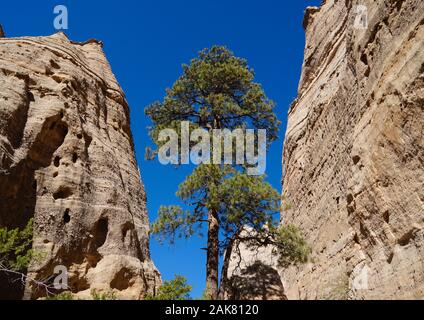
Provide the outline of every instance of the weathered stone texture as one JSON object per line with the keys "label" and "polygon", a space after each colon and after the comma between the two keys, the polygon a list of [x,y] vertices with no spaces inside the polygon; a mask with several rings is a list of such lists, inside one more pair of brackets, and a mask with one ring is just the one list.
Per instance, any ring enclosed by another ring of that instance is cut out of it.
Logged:
{"label": "weathered stone texture", "polygon": [[[258,247],[250,245],[246,242],[240,241],[235,241],[231,245],[231,253],[228,265],[227,277],[222,276],[220,291],[220,298],[230,300],[287,300],[278,266],[278,256],[275,249],[272,245]],[[242,233],[242,237],[255,236],[255,231],[250,228],[245,228]]]}
{"label": "weathered stone texture", "polygon": [[[282,222],[295,224],[301,228],[313,249],[312,263],[283,271],[283,282],[289,299],[363,299],[424,298],[424,1],[418,0],[370,1],[345,1],[327,0],[318,8],[309,8],[305,19],[306,37],[305,57],[298,95],[289,112],[283,159],[283,195],[293,208],[282,215]],[[365,5],[368,12],[368,27],[363,29],[357,15],[357,5]]]}
{"label": "weathered stone texture", "polygon": [[[160,282],[160,276],[149,256],[148,220],[145,195],[134,154],[133,140],[130,129],[129,109],[123,93],[113,74],[101,48],[101,43],[93,40],[81,44],[70,42],[62,32],[48,37],[0,38],[0,226],[21,227],[31,218],[35,219],[34,249],[43,253],[42,261],[35,262],[29,267],[28,275],[39,279],[52,275],[55,266],[64,264],[69,270],[69,284],[73,292],[83,296],[93,289],[116,291],[119,298],[141,298],[147,292],[151,292]],[[27,297],[35,298],[44,294],[29,285],[26,291]],[[3,294],[9,290],[2,283]]]}

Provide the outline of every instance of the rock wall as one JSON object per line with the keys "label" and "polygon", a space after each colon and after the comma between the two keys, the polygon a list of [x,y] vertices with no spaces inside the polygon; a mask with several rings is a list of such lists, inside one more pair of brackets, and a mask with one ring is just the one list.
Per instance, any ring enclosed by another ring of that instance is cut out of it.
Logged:
{"label": "rock wall", "polygon": [[[123,93],[114,76],[106,59],[100,42],[93,40],[82,43],[72,42],[62,32],[48,37],[0,38],[0,226],[23,227],[31,217],[35,220],[33,248],[43,254],[31,264],[27,275],[38,280],[53,276],[56,265],[64,265],[69,271],[69,286],[74,293],[82,297],[90,295],[90,290],[108,291],[113,289],[120,298],[142,298],[146,292],[152,292],[160,282],[160,276],[149,256],[148,220],[145,194],[136,162],[130,126],[129,109]],[[0,297],[19,297],[23,293],[11,291],[11,282],[1,278]],[[45,295],[45,291],[29,283],[25,291],[26,298],[37,298]]]}
{"label": "rock wall", "polygon": [[[220,291],[219,298],[227,300],[287,300],[278,265],[278,257],[272,245],[258,247],[250,245],[246,242],[240,241],[233,241],[230,246],[230,252],[227,275],[221,275]],[[246,238],[255,236],[256,232],[248,226],[243,231],[241,235]]]}
{"label": "rock wall", "polygon": [[282,223],[292,223],[300,227],[313,249],[312,263],[296,268],[282,270],[283,281],[288,299],[411,299],[424,298],[424,2],[420,0],[355,1],[327,0],[318,8],[308,8],[305,15],[306,43],[304,62],[298,97],[290,108],[283,157],[283,197],[293,208],[282,214]]}

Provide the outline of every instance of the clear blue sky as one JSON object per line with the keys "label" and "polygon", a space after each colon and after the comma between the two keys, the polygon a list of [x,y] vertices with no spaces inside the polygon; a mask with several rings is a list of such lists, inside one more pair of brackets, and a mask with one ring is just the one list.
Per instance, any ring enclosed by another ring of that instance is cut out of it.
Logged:
{"label": "clear blue sky", "polygon": [[[104,41],[104,49],[114,72],[126,95],[131,108],[131,122],[138,160],[147,192],[149,216],[152,222],[155,218],[158,207],[162,204],[180,204],[175,195],[178,185],[191,170],[191,166],[183,166],[178,169],[168,166],[160,165],[158,161],[148,162],[144,161],[144,149],[150,142],[146,128],[149,122],[144,115],[144,107],[154,101],[163,99],[165,88],[171,86],[181,73],[181,64],[189,62],[200,49],[217,44],[227,45],[238,56],[246,58],[256,73],[256,81],[262,84],[268,96],[277,103],[277,113],[281,122],[280,139],[273,144],[267,157],[267,170],[268,180],[277,190],[281,191],[281,157],[288,107],[296,95],[303,57],[304,33],[302,26],[303,13],[306,6],[320,4],[321,0],[298,0],[294,1],[270,0],[249,1],[245,0],[207,0],[91,1],[76,0],[68,1],[2,1],[0,12],[0,21],[9,37],[29,35],[49,35],[55,32],[53,25],[53,7],[62,3],[69,9],[69,29],[65,32],[74,42],[95,38]],[[178,242],[174,247],[151,242],[151,256],[165,280],[179,274],[186,276],[193,287],[192,297],[198,297],[203,293],[205,278],[205,252],[199,249],[205,245],[205,239],[192,238]]]}

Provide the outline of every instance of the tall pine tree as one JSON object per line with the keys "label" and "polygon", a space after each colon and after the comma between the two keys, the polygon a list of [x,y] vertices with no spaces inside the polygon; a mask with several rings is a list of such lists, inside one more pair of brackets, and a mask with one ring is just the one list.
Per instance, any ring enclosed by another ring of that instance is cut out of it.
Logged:
{"label": "tall pine tree", "polygon": [[[265,181],[263,176],[252,176],[245,173],[248,166],[237,164],[199,164],[179,187],[177,194],[191,209],[185,211],[179,206],[162,206],[159,211],[157,221],[153,223],[152,232],[162,240],[174,241],[175,237],[189,237],[201,231],[202,224],[207,224],[206,296],[216,300],[219,291],[218,278],[219,258],[236,240],[240,240],[242,230],[247,226],[256,232],[257,243],[269,244],[271,237],[270,232],[275,230],[273,215],[279,211],[279,194]],[[212,134],[213,129],[265,129],[267,148],[278,136],[279,122],[274,112],[275,105],[265,94],[260,84],[254,82],[254,73],[245,60],[237,57],[225,47],[216,46],[199,52],[199,57],[192,60],[190,65],[183,65],[183,74],[166,93],[162,102],[156,102],[146,108],[145,112],[151,119],[154,124],[150,128],[150,135],[158,147],[165,143],[158,139],[160,130],[167,128],[180,129],[182,121],[188,121],[191,128],[201,128]],[[225,277],[229,258],[227,254],[222,272]],[[175,130],[180,135],[181,130]]]}

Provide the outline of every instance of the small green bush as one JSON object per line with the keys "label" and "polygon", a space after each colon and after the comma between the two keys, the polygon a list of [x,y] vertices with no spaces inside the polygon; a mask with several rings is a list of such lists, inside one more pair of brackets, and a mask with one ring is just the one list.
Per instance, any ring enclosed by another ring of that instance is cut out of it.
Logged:
{"label": "small green bush", "polygon": [[96,289],[92,289],[90,293],[93,300],[117,300],[116,294],[112,291],[105,292],[99,293]]}
{"label": "small green bush", "polygon": [[[99,292],[95,289],[92,289],[90,293],[91,295],[92,300],[116,300],[117,298],[114,292],[113,291],[103,292]],[[53,295],[46,297],[46,300],[79,300],[81,299],[76,299],[72,294],[71,292],[67,291],[66,291],[59,294]]]}
{"label": "small green bush", "polygon": [[46,300],[75,300],[74,297],[71,292],[67,291],[66,292],[58,293],[60,294],[53,295],[46,297]]}
{"label": "small green bush", "polygon": [[192,290],[192,286],[188,285],[185,277],[178,275],[176,275],[173,280],[165,281],[162,286],[160,286],[155,296],[150,294],[146,295],[145,300],[189,300],[191,299],[189,294]]}
{"label": "small green bush", "polygon": [[34,252],[32,249],[33,227],[33,219],[30,219],[24,229],[21,230],[17,228],[10,230],[6,228],[0,228],[0,264],[5,268],[16,272],[23,271],[27,267],[34,256]]}
{"label": "small green bush", "polygon": [[276,251],[278,252],[279,256],[278,262],[281,267],[287,267],[293,264],[299,264],[308,262],[311,253],[311,249],[303,237],[299,229],[292,225],[283,225],[278,228],[275,234]]}

